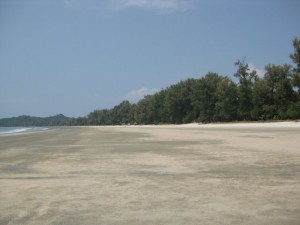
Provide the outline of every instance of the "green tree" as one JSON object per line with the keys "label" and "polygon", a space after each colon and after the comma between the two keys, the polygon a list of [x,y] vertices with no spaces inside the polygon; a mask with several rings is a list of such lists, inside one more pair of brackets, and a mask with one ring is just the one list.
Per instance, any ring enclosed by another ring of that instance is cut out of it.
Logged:
{"label": "green tree", "polygon": [[218,82],[216,91],[217,101],[215,105],[216,107],[216,116],[218,121],[230,121],[237,120],[237,112],[238,104],[237,91],[237,87],[235,83],[227,77],[223,77],[220,82]]}
{"label": "green tree", "polygon": [[214,73],[210,72],[204,77],[198,80],[197,81],[193,87],[192,105],[194,112],[195,117],[198,121],[203,122],[210,122],[217,121],[216,104],[218,100],[217,92],[217,88],[222,79],[217,73]]}
{"label": "green tree", "polygon": [[109,125],[113,124],[112,122],[112,118],[111,111],[107,109],[103,109],[105,110],[95,110],[88,115],[87,120],[89,125]]}
{"label": "green tree", "polygon": [[115,106],[111,111],[112,119],[112,124],[116,124],[120,125],[125,124],[129,124],[131,120],[132,122],[131,113],[131,104],[128,102],[130,101],[122,101],[119,105]]}
{"label": "green tree", "polygon": [[166,104],[166,90],[162,90],[159,92],[154,94],[152,101],[153,101],[152,106],[153,114],[153,120],[154,124],[167,123],[168,121],[167,109]]}
{"label": "green tree", "polygon": [[300,72],[300,38],[295,38],[293,41],[294,52],[290,55],[290,57],[296,65],[295,71],[299,74]]}
{"label": "green tree", "polygon": [[154,123],[155,115],[154,99],[153,95],[146,95],[145,97],[138,102],[135,108],[134,113],[134,119],[135,123],[140,124],[152,124]]}
{"label": "green tree", "polygon": [[292,81],[293,87],[296,92],[297,92],[296,97],[296,101],[290,105],[290,107],[288,111],[289,116],[292,118],[300,118],[300,38],[295,38],[293,41],[294,52],[290,55],[291,59],[292,59],[296,66],[293,70]]}
{"label": "green tree", "polygon": [[257,120],[272,119],[276,113],[276,108],[271,104],[272,102],[270,94],[270,91],[266,81],[264,78],[257,78],[255,84],[254,84],[252,100],[253,104],[253,110],[251,111],[251,115],[253,119]]}
{"label": "green tree", "polygon": [[248,64],[243,60],[237,60],[239,61],[235,62],[235,66],[237,67],[237,72],[233,75],[239,79],[238,92],[238,100],[239,104],[238,109],[238,115],[241,120],[250,120],[251,118],[251,112],[253,109],[253,104],[252,100],[253,88],[255,79],[257,79],[257,73],[255,70],[251,71]]}
{"label": "green tree", "polygon": [[[265,68],[266,72],[265,76],[265,80],[269,90],[269,100],[267,104],[265,104],[266,112],[267,117],[277,119],[288,119],[288,110],[290,106],[294,99],[293,89],[291,79],[292,74],[290,65],[267,65]],[[268,112],[267,109],[271,109]]]}
{"label": "green tree", "polygon": [[191,102],[192,92],[195,81],[194,79],[188,79],[184,81],[181,81],[175,85],[173,85],[166,89],[165,96],[165,111],[167,115],[167,121],[171,123],[178,123],[176,124],[183,123],[192,122],[194,118],[193,115],[193,108]]}

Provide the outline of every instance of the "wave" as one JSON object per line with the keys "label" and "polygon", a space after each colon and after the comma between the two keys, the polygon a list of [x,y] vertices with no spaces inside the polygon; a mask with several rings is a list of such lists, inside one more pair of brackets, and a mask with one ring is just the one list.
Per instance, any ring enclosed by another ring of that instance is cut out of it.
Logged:
{"label": "wave", "polygon": [[48,128],[42,127],[0,127],[0,135],[2,134],[6,134],[21,133],[28,132],[39,131],[43,131],[48,130]]}

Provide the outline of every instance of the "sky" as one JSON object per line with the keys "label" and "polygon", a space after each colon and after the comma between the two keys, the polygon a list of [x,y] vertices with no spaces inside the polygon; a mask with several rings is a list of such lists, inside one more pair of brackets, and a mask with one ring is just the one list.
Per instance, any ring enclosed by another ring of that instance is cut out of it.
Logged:
{"label": "sky", "polygon": [[151,94],[187,78],[200,78],[210,72],[215,72],[223,76],[232,77],[236,70],[233,62],[244,58],[251,68],[263,74],[266,64],[293,64],[289,56],[293,52],[292,41],[295,37],[300,37],[300,0],[294,0],[25,0],[0,0],[0,118],[27,115],[44,117],[60,114],[73,117],[84,116],[96,109],[111,108],[126,99],[133,103],[139,100],[146,94]]}

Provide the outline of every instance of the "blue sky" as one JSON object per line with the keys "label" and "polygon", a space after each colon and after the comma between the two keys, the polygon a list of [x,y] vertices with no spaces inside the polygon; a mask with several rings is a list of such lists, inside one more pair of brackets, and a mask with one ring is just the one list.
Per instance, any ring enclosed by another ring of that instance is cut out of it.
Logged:
{"label": "blue sky", "polygon": [[63,113],[68,116],[84,116],[95,109],[110,108],[124,100],[135,101],[145,94],[151,93],[190,77],[199,78],[210,71],[232,77],[235,71],[234,62],[244,57],[251,66],[262,72],[265,65],[270,63],[277,64],[292,63],[288,55],[293,52],[292,39],[300,36],[300,0],[146,0],[0,0],[0,118],[22,115],[47,116]]}

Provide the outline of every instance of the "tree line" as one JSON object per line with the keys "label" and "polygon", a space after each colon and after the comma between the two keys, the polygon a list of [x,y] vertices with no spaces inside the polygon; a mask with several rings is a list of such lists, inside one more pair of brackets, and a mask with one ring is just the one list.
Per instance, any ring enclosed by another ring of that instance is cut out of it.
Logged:
{"label": "tree line", "polygon": [[237,69],[234,75],[239,81],[235,82],[227,76],[222,76],[216,73],[211,72],[203,77],[196,79],[191,78],[170,86],[152,95],[148,95],[135,104],[125,101],[111,109],[97,110],[93,111],[84,119],[84,123],[90,125],[132,124],[161,124],[166,123],[177,124],[195,122],[209,123],[209,122],[273,120],[300,119],[300,37],[293,40],[294,51],[290,56],[296,66],[286,65],[278,65],[270,64],[265,67],[265,73],[263,77],[259,77],[255,70],[251,70],[248,64],[243,60],[238,60],[235,64]]}
{"label": "tree line", "polygon": [[300,119],[300,38],[294,38],[293,43],[294,51],[290,56],[294,63],[294,66],[286,64],[284,65],[278,65],[270,64],[265,67],[265,73],[262,77],[258,76],[257,72],[249,67],[245,60],[239,60],[235,62],[236,70],[234,76],[239,82],[235,82],[227,76],[223,76],[216,73],[210,72],[204,76],[197,79],[191,78],[170,86],[152,95],[147,95],[138,102],[133,104],[128,101],[124,101],[110,109],[106,109],[96,110],[90,113],[86,117],[70,118],[60,115],[53,117],[44,118],[30,117],[18,117],[0,120],[0,126],[41,126],[73,125],[77,126],[84,125],[111,125],[134,124],[177,124],[195,122],[209,123],[214,122],[244,121],[275,120]]}

